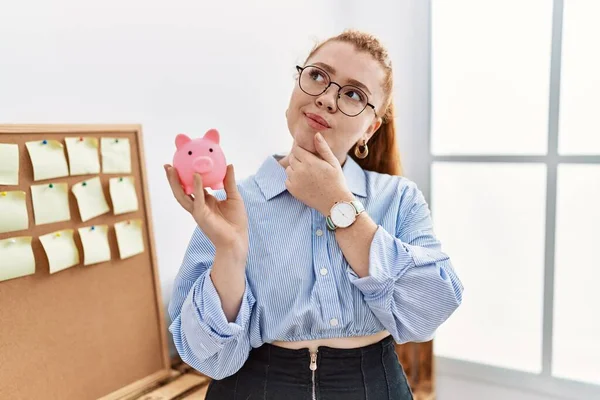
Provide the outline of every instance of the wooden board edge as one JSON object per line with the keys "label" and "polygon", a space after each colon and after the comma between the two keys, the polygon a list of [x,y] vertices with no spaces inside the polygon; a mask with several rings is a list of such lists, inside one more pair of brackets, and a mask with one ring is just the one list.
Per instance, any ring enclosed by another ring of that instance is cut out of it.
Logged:
{"label": "wooden board edge", "polygon": [[152,207],[149,194],[148,178],[146,164],[143,140],[142,126],[138,125],[136,132],[137,138],[138,153],[142,184],[144,201],[146,206],[145,209],[148,237],[150,248],[149,249],[153,265],[153,271],[156,300],[156,304],[158,315],[163,363],[164,367],[171,367],[171,362],[167,337],[167,329],[165,319],[165,313],[162,298],[162,291],[159,273],[157,256],[151,207]]}
{"label": "wooden board edge", "polygon": [[141,129],[141,124],[19,124],[15,123],[13,124],[0,124],[0,133],[18,134],[19,133],[25,134],[46,133],[73,133],[77,132],[96,133],[114,132],[115,133],[125,132],[130,133],[135,132]]}
{"label": "wooden board edge", "polygon": [[433,400],[435,400],[435,395],[437,388],[437,365],[436,356],[434,352],[434,347],[433,338],[432,343],[432,347],[430,364],[431,368],[431,388],[433,395]]}
{"label": "wooden board edge", "polygon": [[181,374],[177,371],[167,368],[134,382],[102,397],[96,400],[121,400],[143,390],[151,385],[168,378],[172,378]]}

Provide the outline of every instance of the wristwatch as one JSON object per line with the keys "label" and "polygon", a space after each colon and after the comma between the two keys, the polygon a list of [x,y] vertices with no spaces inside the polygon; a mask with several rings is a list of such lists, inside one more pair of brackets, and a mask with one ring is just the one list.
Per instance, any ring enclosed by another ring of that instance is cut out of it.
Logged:
{"label": "wristwatch", "polygon": [[351,226],[356,220],[359,214],[365,211],[365,209],[361,202],[357,200],[351,201],[340,201],[335,203],[330,210],[330,215],[326,217],[327,228],[332,231],[338,228],[345,228]]}

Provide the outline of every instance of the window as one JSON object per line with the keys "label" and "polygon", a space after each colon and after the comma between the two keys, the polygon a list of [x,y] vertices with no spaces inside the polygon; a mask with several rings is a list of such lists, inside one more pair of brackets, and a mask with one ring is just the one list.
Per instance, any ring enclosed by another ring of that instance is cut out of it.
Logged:
{"label": "window", "polygon": [[465,285],[463,305],[439,331],[433,343],[440,370],[553,395],[600,399],[600,289],[600,262],[596,252],[600,244],[600,68],[600,3],[596,0],[431,0],[431,43],[430,194],[430,203],[436,231]]}
{"label": "window", "polygon": [[434,343],[438,354],[464,360],[537,373],[541,372],[542,313],[543,309],[544,239],[546,180],[546,166],[542,164],[436,162],[432,167],[432,210],[436,232],[459,270],[459,275],[465,286],[465,300],[450,320],[442,326]]}
{"label": "window", "polygon": [[600,263],[597,256],[600,241],[600,163],[593,165],[575,164],[559,165],[558,170],[554,297],[553,318],[554,322],[552,375],[568,379],[584,381],[600,385],[600,292],[597,287],[600,277]]}

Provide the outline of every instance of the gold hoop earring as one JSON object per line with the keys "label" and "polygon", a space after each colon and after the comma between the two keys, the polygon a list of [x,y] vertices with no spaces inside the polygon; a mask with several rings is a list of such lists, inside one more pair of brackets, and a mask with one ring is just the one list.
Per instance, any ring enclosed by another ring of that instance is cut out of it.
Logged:
{"label": "gold hoop earring", "polygon": [[[360,159],[365,159],[368,155],[368,151],[369,153],[368,147],[365,140],[364,142],[363,140],[363,145],[361,146],[357,144],[355,147],[354,154],[355,152],[356,157]],[[361,149],[362,147],[362,151]]]}

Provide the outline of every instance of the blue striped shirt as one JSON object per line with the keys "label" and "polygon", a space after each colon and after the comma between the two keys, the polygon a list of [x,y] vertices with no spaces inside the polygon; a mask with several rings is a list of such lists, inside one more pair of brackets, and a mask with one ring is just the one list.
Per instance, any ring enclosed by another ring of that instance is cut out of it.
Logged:
{"label": "blue striped shirt", "polygon": [[[268,156],[255,174],[237,183],[249,217],[249,249],[246,268],[246,285],[240,310],[234,322],[227,322],[219,297],[209,275],[216,249],[198,227],[194,233],[175,281],[168,311],[172,320],[170,327],[176,349],[184,361],[207,376],[218,379],[232,375],[242,367],[251,349],[275,341],[293,341],[366,335],[388,330],[397,343],[431,340],[436,330],[461,303],[463,287],[434,232],[428,206],[421,192],[414,183],[405,178],[363,170],[350,156],[342,166],[349,190],[364,204],[367,213],[378,226],[369,250],[369,275],[360,279],[345,259],[333,232],[327,231],[325,216],[294,198],[285,188],[286,172],[274,156]],[[225,199],[225,191],[215,191],[216,198]]]}

